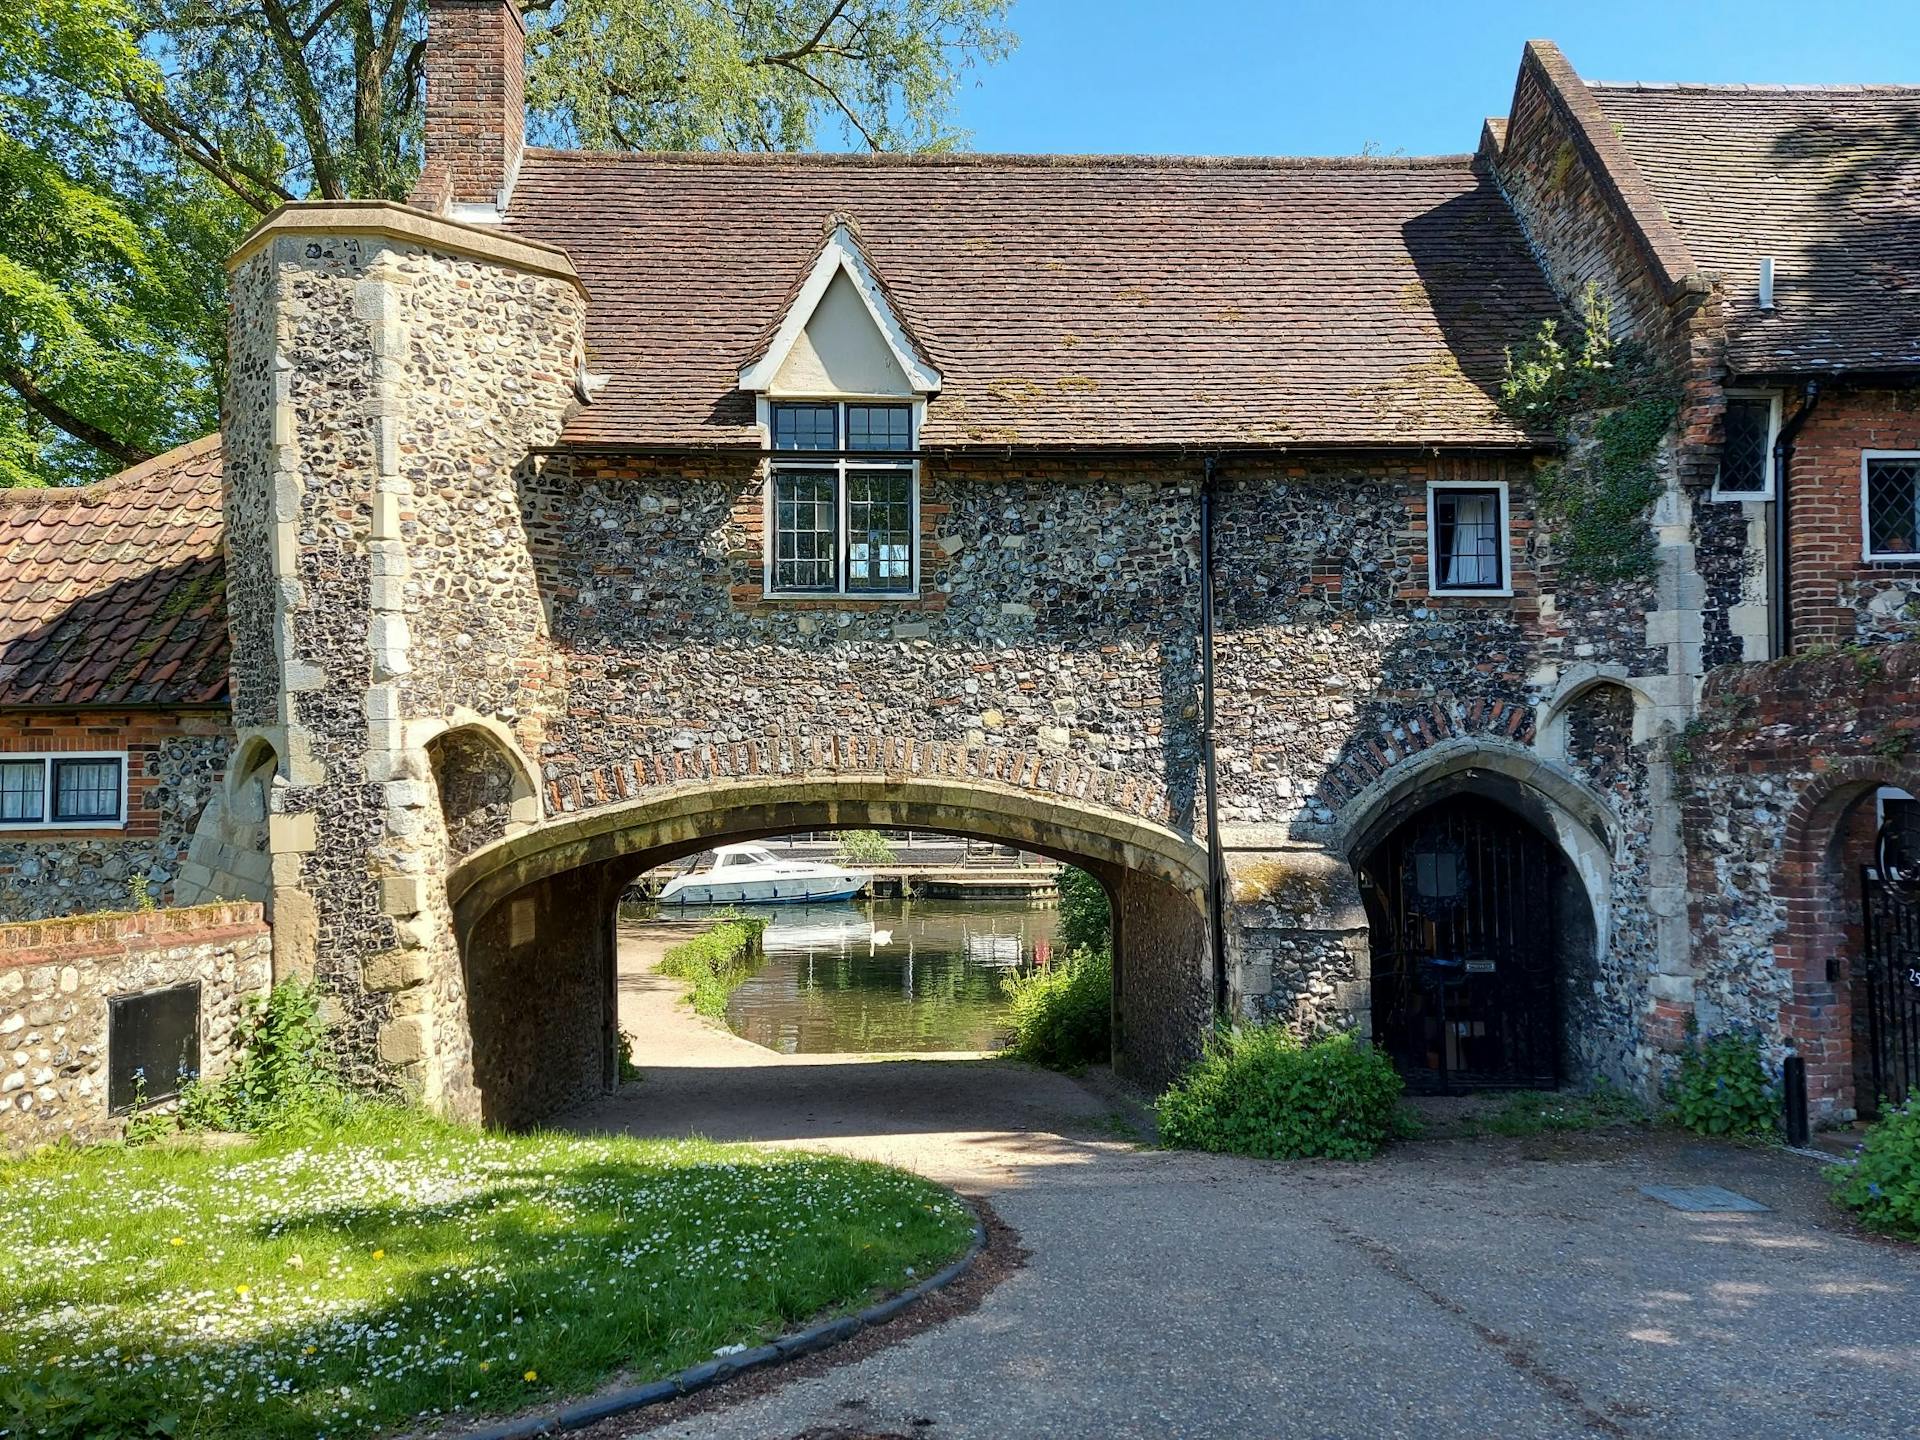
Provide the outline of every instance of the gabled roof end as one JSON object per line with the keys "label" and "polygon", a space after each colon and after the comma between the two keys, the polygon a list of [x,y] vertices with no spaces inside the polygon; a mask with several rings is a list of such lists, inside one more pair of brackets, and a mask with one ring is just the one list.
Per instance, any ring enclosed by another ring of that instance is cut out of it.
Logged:
{"label": "gabled roof end", "polygon": [[851,216],[836,212],[829,232],[805,279],[762,353],[741,368],[737,380],[742,391],[763,393],[770,389],[834,280],[845,273],[912,390],[923,397],[939,392],[943,383],[940,371],[925,357],[908,327],[897,313],[859,245]]}

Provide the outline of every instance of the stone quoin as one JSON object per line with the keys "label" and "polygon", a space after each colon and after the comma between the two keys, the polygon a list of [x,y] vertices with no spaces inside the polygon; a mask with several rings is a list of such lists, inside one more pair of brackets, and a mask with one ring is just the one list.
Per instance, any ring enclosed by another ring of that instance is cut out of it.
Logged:
{"label": "stone quoin", "polygon": [[[915,826],[1002,839],[1088,868],[1115,899],[1117,1064],[1158,1083],[1196,1053],[1216,1012],[1374,1038],[1417,1084],[1660,1084],[1689,1029],[1755,1028],[1771,1057],[1806,1055],[1821,1115],[1861,1108],[1846,967],[1810,963],[1858,906],[1839,855],[1920,780],[1910,746],[1920,600],[1920,274],[1886,235],[1916,221],[1920,90],[1590,86],[1548,42],[1527,45],[1509,116],[1488,120],[1477,154],[1418,159],[583,154],[524,144],[522,20],[509,0],[431,0],[425,171],[411,202],[291,203],[264,220],[231,260],[230,364],[222,432],[87,490],[0,499],[0,919],[122,908],[131,884],[165,903],[257,902],[271,927],[272,974],[323,984],[355,1072],[457,1115],[523,1124],[601,1091],[614,1077],[613,906],[640,870],[728,839],[830,827]],[[1506,357],[1554,320],[1569,337],[1597,305],[1675,394],[1625,579],[1579,571],[1553,487],[1605,450],[1605,413],[1565,430],[1502,405]],[[1865,180],[1841,205],[1828,191],[1836,145]]]}

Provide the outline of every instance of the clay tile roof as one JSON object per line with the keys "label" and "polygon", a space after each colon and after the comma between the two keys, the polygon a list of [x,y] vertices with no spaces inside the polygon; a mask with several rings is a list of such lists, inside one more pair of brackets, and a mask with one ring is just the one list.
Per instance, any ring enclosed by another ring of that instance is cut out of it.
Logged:
{"label": "clay tile roof", "polygon": [[212,705],[226,702],[229,646],[226,624],[219,436],[215,435],[184,445],[92,486],[70,489],[0,491],[0,706],[139,705]]}
{"label": "clay tile roof", "polygon": [[946,378],[922,436],[923,445],[1506,445],[1526,442],[1494,404],[1504,351],[1558,308],[1499,194],[1465,159],[1217,161],[1127,157],[602,155],[530,149],[513,193],[508,228],[568,250],[589,292],[589,366],[611,376],[605,392],[566,427],[565,442],[604,444],[756,444],[751,399],[737,390],[737,371],[763,343],[836,216],[846,217],[902,320]]}
{"label": "clay tile roof", "polygon": [[[1920,369],[1920,87],[1799,87],[1593,84],[1590,91],[1702,271],[1719,275],[1730,298],[1729,366],[1738,375]],[[1776,309],[1768,314],[1757,306],[1759,261],[1768,255],[1776,259]]]}

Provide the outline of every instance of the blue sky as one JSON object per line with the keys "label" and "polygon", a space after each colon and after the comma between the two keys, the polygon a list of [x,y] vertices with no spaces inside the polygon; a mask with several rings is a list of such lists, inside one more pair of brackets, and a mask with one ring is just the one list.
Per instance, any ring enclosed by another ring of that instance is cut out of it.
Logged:
{"label": "blue sky", "polygon": [[1503,3],[1499,0],[1384,0],[1354,4],[1240,0],[1016,0],[1011,19],[1022,45],[1008,60],[964,79],[954,118],[979,151],[1353,154],[1369,141],[1386,153],[1430,154],[1473,150],[1483,116],[1507,111],[1523,42],[1535,36],[1555,39],[1583,77],[1595,80],[1920,83],[1920,6],[1909,0],[1868,3],[1600,0],[1564,5]]}

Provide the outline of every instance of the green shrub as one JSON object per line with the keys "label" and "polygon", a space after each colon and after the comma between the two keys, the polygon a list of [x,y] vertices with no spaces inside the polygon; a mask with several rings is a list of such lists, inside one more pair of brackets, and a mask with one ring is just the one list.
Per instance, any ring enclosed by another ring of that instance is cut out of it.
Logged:
{"label": "green shrub", "polygon": [[360,1100],[345,1082],[320,1007],[320,993],[306,984],[291,980],[276,986],[264,1000],[250,998],[234,1033],[236,1058],[217,1085],[189,1083],[182,1092],[180,1122],[187,1129],[238,1131],[260,1134],[291,1132],[314,1134],[341,1122]]}
{"label": "green shrub", "polygon": [[1160,1141],[1167,1146],[1284,1159],[1303,1157],[1361,1159],[1373,1157],[1394,1135],[1402,1081],[1385,1054],[1342,1033],[1304,1044],[1282,1026],[1238,1027],[1216,1036],[1204,1056],[1159,1098],[1158,1113]]}
{"label": "green shrub", "polygon": [[1057,883],[1059,895],[1059,939],[1069,951],[1111,949],[1111,916],[1109,899],[1102,884],[1089,873],[1071,865],[1061,870]]}
{"label": "green shrub", "polygon": [[656,967],[656,973],[690,981],[693,987],[690,1000],[697,1013],[716,1018],[724,1015],[731,992],[756,970],[764,920],[725,913],[708,929],[690,940],[668,949]]}
{"label": "green shrub", "polygon": [[1779,1114],[1780,1098],[1766,1072],[1757,1036],[1728,1032],[1702,1041],[1691,1037],[1669,1092],[1673,1115],[1683,1126],[1700,1134],[1715,1136],[1754,1136],[1772,1132]]}
{"label": "green shrub", "polygon": [[1858,1212],[1864,1224],[1876,1230],[1920,1240],[1920,1096],[1885,1114],[1868,1129],[1853,1158],[1828,1169],[1838,1203]]}
{"label": "green shrub", "polygon": [[1045,967],[1009,973],[1004,982],[1009,1002],[1009,1017],[1013,1033],[1009,1051],[1019,1058],[1055,1069],[1071,1069],[1109,1059],[1111,1041],[1112,961],[1109,949],[1076,949]]}
{"label": "green shrub", "polygon": [[877,866],[891,864],[896,858],[892,845],[881,832],[873,830],[850,830],[839,833],[838,861],[844,865]]}

